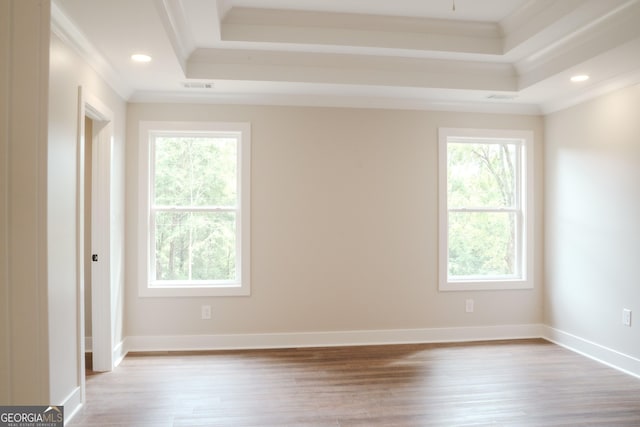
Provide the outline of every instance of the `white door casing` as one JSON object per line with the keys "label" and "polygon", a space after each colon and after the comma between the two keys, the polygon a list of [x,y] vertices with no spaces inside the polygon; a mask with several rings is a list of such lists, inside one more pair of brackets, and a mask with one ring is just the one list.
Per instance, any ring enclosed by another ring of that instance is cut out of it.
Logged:
{"label": "white door casing", "polygon": [[[91,241],[91,253],[97,255],[97,261],[91,263],[92,349],[94,371],[110,371],[114,368],[113,346],[114,348],[112,313],[112,286],[110,262],[111,238],[111,181],[113,138],[113,113],[98,98],[84,92],[82,87],[79,87],[78,132],[78,168],[77,211],[78,297],[78,347],[79,373],[84,396],[84,355],[85,351],[84,312],[84,246],[85,224],[84,198],[85,150],[86,144],[92,143],[91,210],[92,214]],[[85,116],[93,121],[92,141],[85,141]]]}

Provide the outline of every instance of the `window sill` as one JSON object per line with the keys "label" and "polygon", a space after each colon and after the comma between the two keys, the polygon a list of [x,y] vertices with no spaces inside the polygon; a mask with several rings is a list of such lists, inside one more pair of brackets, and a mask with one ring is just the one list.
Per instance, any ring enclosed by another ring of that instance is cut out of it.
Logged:
{"label": "window sill", "polygon": [[453,281],[441,282],[439,286],[439,291],[468,291],[491,290],[510,290],[533,289],[533,285],[531,281],[527,280],[489,280],[485,281],[473,280],[466,280],[464,281]]}
{"label": "window sill", "polygon": [[139,297],[215,297],[238,296],[250,296],[250,289],[248,285],[238,285],[198,286],[184,285],[142,286],[139,287]]}

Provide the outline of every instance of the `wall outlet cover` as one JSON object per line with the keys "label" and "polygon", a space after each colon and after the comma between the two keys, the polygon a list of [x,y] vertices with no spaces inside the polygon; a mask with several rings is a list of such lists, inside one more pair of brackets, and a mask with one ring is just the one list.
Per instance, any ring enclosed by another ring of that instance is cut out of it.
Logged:
{"label": "wall outlet cover", "polygon": [[211,319],[211,306],[209,305],[202,305],[201,308],[201,318],[204,320]]}
{"label": "wall outlet cover", "polygon": [[474,300],[472,299],[466,299],[465,302],[465,311],[466,313],[470,313],[474,312]]}

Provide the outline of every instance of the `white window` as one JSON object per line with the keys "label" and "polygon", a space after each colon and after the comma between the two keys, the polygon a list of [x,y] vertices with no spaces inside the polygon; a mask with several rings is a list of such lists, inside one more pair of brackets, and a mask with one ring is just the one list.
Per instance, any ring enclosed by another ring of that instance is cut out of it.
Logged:
{"label": "white window", "polygon": [[439,261],[440,290],[530,289],[533,285],[532,271],[533,253],[533,182],[531,174],[533,170],[533,134],[527,131],[462,129],[440,128],[439,133],[439,186],[440,248]]}
{"label": "white window", "polygon": [[145,265],[141,268],[139,292],[141,296],[211,296],[248,295],[250,291],[250,125],[244,123],[173,122],[140,122],[140,221],[139,226],[140,256]]}

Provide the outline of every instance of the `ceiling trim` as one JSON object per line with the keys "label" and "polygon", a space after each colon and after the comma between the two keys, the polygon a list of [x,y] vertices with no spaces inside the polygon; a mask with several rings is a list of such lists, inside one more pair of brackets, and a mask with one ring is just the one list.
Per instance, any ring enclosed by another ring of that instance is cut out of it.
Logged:
{"label": "ceiling trim", "polygon": [[66,16],[57,3],[54,0],[51,5],[51,31],[80,55],[83,60],[89,64],[119,96],[126,100],[132,95],[133,89],[123,82],[123,80],[119,74],[93,45],[71,20]]}
{"label": "ceiling trim", "polygon": [[604,15],[587,25],[562,37],[536,53],[514,64],[519,76],[519,89],[523,89],[583,62],[612,50],[628,41],[640,37],[640,27],[637,20],[640,15],[640,0],[631,0],[625,2],[617,8]]}
{"label": "ceiling trim", "polygon": [[227,14],[222,22],[222,40],[235,42],[271,43],[358,47],[428,51],[440,51],[492,55],[502,55],[502,42],[500,28],[494,23],[469,22],[408,17],[368,15],[360,14],[245,8],[232,8]]}
{"label": "ceiling trim", "polygon": [[217,49],[196,49],[189,60],[187,70],[187,78],[196,79],[209,79],[325,83],[394,86],[401,87],[421,87],[501,91],[517,91],[517,77],[511,64],[467,61],[450,61],[435,59],[316,53],[298,53],[294,52]]}
{"label": "ceiling trim", "polygon": [[518,115],[541,115],[541,110],[537,105],[529,104],[516,104],[505,102],[487,102],[451,101],[422,98],[415,98],[372,96],[304,95],[300,94],[296,95],[291,94],[219,93],[204,92],[194,93],[184,93],[148,91],[139,91],[134,94],[129,102],[142,103],[182,103],[228,105],[257,105],[280,106],[314,107],[379,109],[415,110],[426,111],[444,111],[474,113],[509,114]]}
{"label": "ceiling trim", "polygon": [[155,0],[154,2],[159,15],[175,54],[182,69],[186,74],[186,66],[188,58],[195,48],[195,43],[189,30],[187,21],[185,17],[182,0]]}
{"label": "ceiling trim", "polygon": [[[562,21],[565,17],[584,5],[585,0],[538,0],[527,2],[520,8],[505,18],[499,23],[504,39],[504,52],[513,54],[521,50],[530,51],[532,52],[544,46],[547,40],[533,44],[531,38],[538,37],[542,34],[546,34],[550,26],[558,26],[558,22]],[[536,45],[528,48],[525,47],[532,44]]]}

